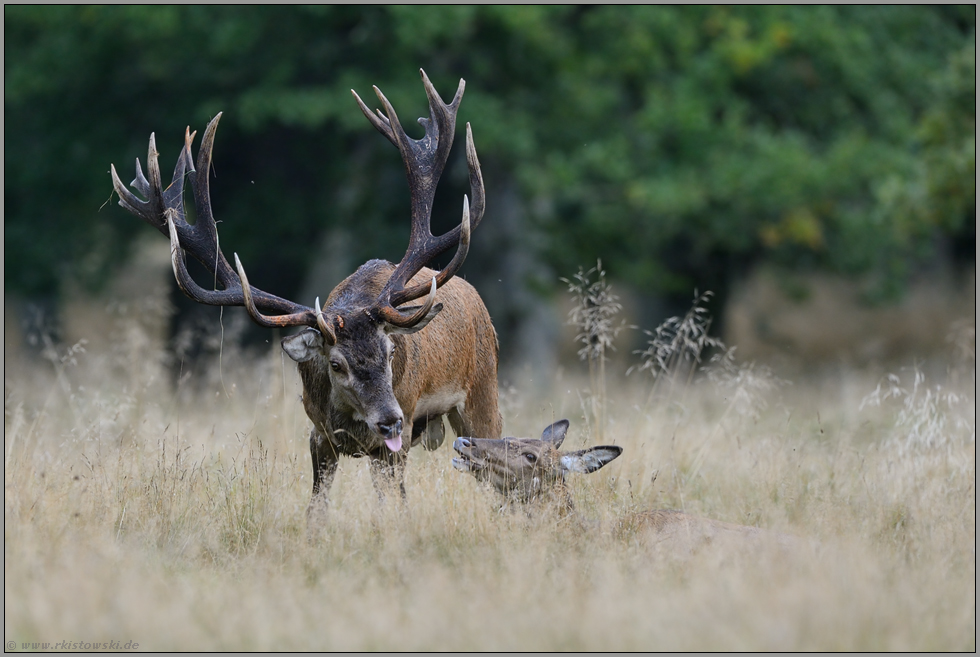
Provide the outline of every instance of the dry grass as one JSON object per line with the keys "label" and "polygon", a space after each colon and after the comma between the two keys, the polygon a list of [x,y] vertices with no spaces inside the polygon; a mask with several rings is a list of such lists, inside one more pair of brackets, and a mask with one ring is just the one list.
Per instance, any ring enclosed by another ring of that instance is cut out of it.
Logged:
{"label": "dry grass", "polygon": [[[588,362],[590,387],[589,396],[591,403],[591,423],[595,435],[600,441],[604,440],[604,433],[608,418],[604,414],[607,403],[606,370],[607,352],[615,349],[613,343],[619,332],[626,327],[624,321],[617,324],[613,321],[623,308],[606,279],[601,260],[597,260],[597,266],[587,271],[580,267],[572,280],[561,278],[572,297],[573,305],[567,321],[578,330],[575,341],[583,345],[577,353],[580,359]],[[595,273],[596,281],[590,280]]]}
{"label": "dry grass", "polygon": [[[215,363],[174,386],[164,377],[163,354],[133,338],[102,354],[53,346],[45,361],[7,352],[5,368],[5,642],[133,641],[150,650],[975,650],[975,366],[940,382],[914,382],[914,372],[899,372],[901,393],[861,402],[876,389],[877,378],[849,372],[781,387],[763,369],[718,362],[716,375],[674,385],[668,398],[650,395],[648,381],[636,376],[609,381],[606,440],[624,446],[625,454],[600,472],[571,481],[580,514],[607,524],[632,510],[667,506],[713,518],[789,532],[819,542],[811,553],[780,558],[667,558],[633,535],[578,530],[556,520],[498,512],[494,495],[450,467],[450,449],[411,452],[408,471],[408,503],[378,504],[364,460],[342,460],[327,521],[308,536],[305,511],[311,485],[306,422],[294,366],[275,349],[256,356],[225,348],[220,373]],[[583,446],[587,433],[575,379],[555,379],[549,388],[507,393],[505,424],[510,435],[534,435],[555,418],[573,420],[568,446]]]}

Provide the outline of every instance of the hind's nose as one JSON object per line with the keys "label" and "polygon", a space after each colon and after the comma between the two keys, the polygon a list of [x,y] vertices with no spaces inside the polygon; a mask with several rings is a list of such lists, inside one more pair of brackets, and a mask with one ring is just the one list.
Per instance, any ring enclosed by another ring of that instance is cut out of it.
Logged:
{"label": "hind's nose", "polygon": [[465,448],[473,446],[471,442],[468,438],[464,437],[459,437],[454,441],[453,446],[454,450],[458,451]]}

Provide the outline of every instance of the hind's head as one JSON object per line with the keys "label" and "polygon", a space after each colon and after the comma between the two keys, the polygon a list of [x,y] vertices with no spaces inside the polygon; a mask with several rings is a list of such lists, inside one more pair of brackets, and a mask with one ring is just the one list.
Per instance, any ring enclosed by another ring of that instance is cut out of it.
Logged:
{"label": "hind's head", "polygon": [[559,449],[566,435],[569,425],[568,420],[561,420],[547,427],[540,438],[516,438],[488,439],[464,437],[457,438],[452,447],[460,455],[452,460],[456,469],[473,474],[478,480],[489,483],[502,494],[522,502],[528,502],[541,495],[562,487],[566,472],[589,473],[594,472],[619,456],[623,449],[617,446],[601,446],[566,452]]}

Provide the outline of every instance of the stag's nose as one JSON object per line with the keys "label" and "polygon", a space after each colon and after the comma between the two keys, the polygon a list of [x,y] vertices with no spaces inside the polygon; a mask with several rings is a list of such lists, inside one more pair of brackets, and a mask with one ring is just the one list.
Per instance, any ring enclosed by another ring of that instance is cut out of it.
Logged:
{"label": "stag's nose", "polygon": [[377,423],[377,432],[385,438],[394,438],[401,435],[403,423],[400,418],[393,422],[389,420],[388,423],[384,421]]}

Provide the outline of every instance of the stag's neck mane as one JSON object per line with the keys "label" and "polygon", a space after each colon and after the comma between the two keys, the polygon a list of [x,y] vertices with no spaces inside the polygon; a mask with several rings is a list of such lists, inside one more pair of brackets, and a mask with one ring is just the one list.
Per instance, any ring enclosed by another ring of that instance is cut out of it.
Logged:
{"label": "stag's neck mane", "polygon": [[[369,308],[374,306],[386,283],[396,268],[395,264],[383,259],[373,259],[366,262],[336,286],[329,296],[326,305],[331,308],[342,309]],[[411,282],[416,283],[431,279],[437,272],[427,267],[422,267],[419,272],[415,274]],[[453,279],[449,280],[450,285]]]}
{"label": "stag's neck mane", "polygon": [[373,259],[366,262],[336,286],[327,299],[327,306],[334,308],[346,308],[369,307],[373,305],[395,267],[391,262],[379,259]]}

